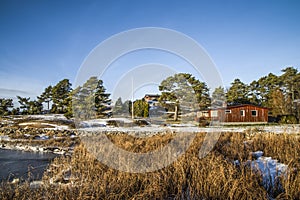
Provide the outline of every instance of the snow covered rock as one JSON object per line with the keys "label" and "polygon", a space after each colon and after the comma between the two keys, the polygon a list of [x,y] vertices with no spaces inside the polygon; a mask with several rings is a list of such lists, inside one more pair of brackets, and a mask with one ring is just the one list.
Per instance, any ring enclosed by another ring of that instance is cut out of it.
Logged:
{"label": "snow covered rock", "polygon": [[261,176],[263,181],[263,185],[268,192],[268,193],[272,195],[273,191],[277,190],[281,190],[283,189],[280,181],[280,177],[286,177],[288,172],[288,166],[282,163],[279,163],[278,160],[273,159],[270,157],[264,157],[262,151],[252,152],[252,156],[257,158],[258,159],[252,161],[248,161],[248,163],[253,171],[258,172]]}

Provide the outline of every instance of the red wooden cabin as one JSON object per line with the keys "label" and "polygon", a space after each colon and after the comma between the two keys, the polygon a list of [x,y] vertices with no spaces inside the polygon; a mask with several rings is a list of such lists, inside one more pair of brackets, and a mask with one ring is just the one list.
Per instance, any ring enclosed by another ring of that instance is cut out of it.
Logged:
{"label": "red wooden cabin", "polygon": [[236,123],[267,123],[268,121],[268,109],[264,107],[252,105],[250,104],[243,104],[239,105],[234,105],[221,108],[212,109],[208,110],[208,116],[211,120],[216,121],[235,124]]}

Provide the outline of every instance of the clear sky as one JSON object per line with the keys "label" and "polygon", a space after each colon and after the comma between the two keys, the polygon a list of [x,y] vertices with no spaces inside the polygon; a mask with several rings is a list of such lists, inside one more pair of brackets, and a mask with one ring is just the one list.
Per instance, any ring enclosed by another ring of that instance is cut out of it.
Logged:
{"label": "clear sky", "polygon": [[[209,0],[205,1],[197,0],[193,1],[159,0],[119,0],[96,1],[88,0],[84,1],[68,0],[0,0],[0,97],[13,97],[17,95],[34,97],[40,94],[46,86],[55,84],[66,77],[73,83],[80,67],[85,58],[99,43],[113,35],[126,30],[141,27],[160,27],[172,29],[186,34],[198,42],[210,55],[217,67],[226,87],[236,78],[240,78],[243,82],[248,83],[269,73],[280,74],[280,70],[288,66],[293,66],[299,69],[300,63],[300,0],[253,0],[249,1],[235,0]],[[178,62],[177,67],[182,63]]]}

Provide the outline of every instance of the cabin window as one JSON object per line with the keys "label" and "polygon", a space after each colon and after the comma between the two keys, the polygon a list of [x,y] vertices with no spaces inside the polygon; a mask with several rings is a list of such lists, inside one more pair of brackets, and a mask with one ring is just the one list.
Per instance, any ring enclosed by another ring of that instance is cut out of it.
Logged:
{"label": "cabin window", "polygon": [[218,111],[214,110],[215,111],[211,111],[211,117],[218,117]]}
{"label": "cabin window", "polygon": [[241,116],[245,116],[245,110],[240,110],[240,114]]}
{"label": "cabin window", "polygon": [[230,114],[231,112],[231,110],[225,110],[225,114]]}
{"label": "cabin window", "polygon": [[256,111],[258,110],[251,110],[251,115],[254,117],[256,117],[258,112]]}

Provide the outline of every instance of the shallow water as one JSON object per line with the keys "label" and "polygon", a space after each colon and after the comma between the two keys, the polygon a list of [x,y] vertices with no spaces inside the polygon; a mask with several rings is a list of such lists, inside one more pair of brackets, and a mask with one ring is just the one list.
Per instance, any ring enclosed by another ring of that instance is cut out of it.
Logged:
{"label": "shallow water", "polygon": [[52,160],[59,155],[51,153],[43,153],[27,152],[12,150],[6,150],[0,149],[0,181],[11,180],[15,178],[19,178],[22,180],[27,180],[29,170],[31,174],[30,180],[37,180],[42,178],[43,173],[49,164],[51,160]]}

